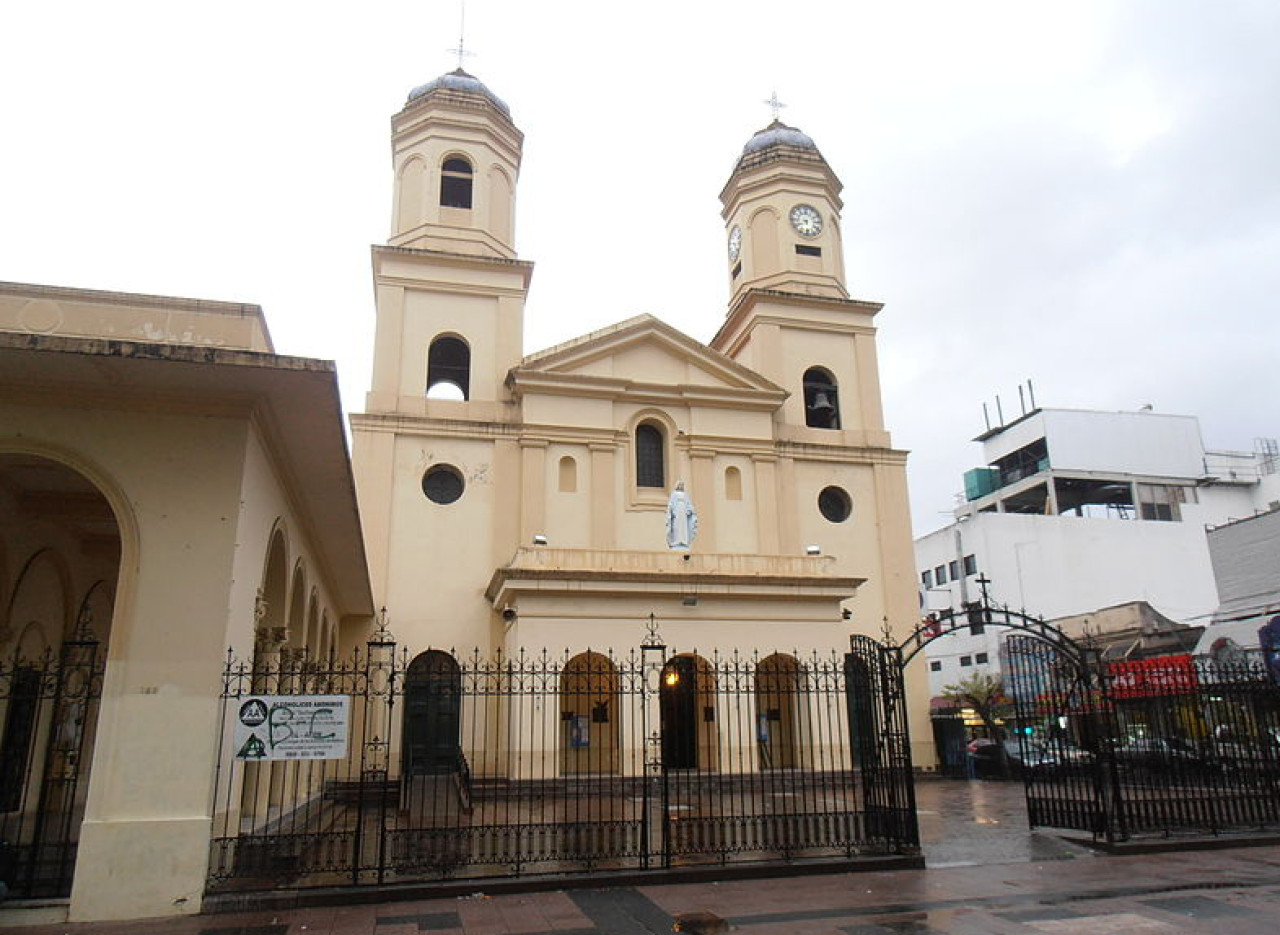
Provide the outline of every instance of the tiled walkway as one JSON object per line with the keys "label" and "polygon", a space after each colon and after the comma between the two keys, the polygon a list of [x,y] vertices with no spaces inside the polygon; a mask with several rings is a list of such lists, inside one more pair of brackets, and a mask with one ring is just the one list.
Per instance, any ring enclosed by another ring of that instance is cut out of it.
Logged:
{"label": "tiled walkway", "polygon": [[[1218,935],[1273,935],[1280,927],[1280,846],[1144,855],[1100,856],[1046,836],[1028,836],[1006,791],[980,784],[959,784],[923,792],[919,806],[931,869],[692,884],[631,887],[423,901],[96,924],[37,926],[15,930],[26,935],[412,935],[423,931],[445,935],[657,935],[671,932],[684,916],[681,930],[703,935],[734,931],[749,935],[873,935],[891,933],[977,935],[1105,935],[1109,933],[1214,933]],[[995,830],[1008,823],[1015,827],[1002,837]],[[973,848],[963,848],[964,834],[972,833]]]}

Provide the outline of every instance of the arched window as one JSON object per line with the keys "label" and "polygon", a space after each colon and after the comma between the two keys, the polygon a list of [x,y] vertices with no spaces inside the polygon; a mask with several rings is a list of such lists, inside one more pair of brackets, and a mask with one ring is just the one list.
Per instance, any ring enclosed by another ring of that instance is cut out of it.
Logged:
{"label": "arched window", "polygon": [[473,170],[469,162],[459,157],[450,157],[443,162],[440,195],[440,204],[445,207],[468,209],[472,208]]}
{"label": "arched window", "polygon": [[635,431],[636,483],[638,487],[665,488],[664,437],[661,429],[652,423],[645,422],[638,426]]}
{"label": "arched window", "polygon": [[805,422],[806,426],[828,429],[837,429],[841,427],[837,389],[834,377],[823,368],[813,367],[804,372],[803,387],[805,410]]}
{"label": "arched window", "polygon": [[470,351],[468,345],[457,337],[443,336],[435,339],[430,346],[428,357],[427,397],[431,398],[468,400],[469,396]]}

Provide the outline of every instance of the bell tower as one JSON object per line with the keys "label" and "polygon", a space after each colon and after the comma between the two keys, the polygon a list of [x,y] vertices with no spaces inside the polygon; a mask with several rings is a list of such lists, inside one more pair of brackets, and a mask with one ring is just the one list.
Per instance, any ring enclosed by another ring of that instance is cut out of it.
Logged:
{"label": "bell tower", "polygon": [[390,126],[394,177],[391,234],[386,245],[373,247],[377,318],[372,385],[365,404],[368,411],[426,415],[429,403],[459,418],[496,418],[506,398],[505,377],[523,356],[523,310],[533,266],[517,259],[514,235],[516,189],[524,136],[512,121],[509,107],[482,82],[458,68],[414,89]]}
{"label": "bell tower", "polygon": [[476,78],[458,69],[412,90],[403,109],[392,120],[392,145],[395,176],[391,245],[512,259],[516,256],[514,246],[515,195],[524,135],[514,126],[507,105]]}
{"label": "bell tower", "polygon": [[842,185],[810,136],[775,119],[747,141],[720,196],[726,229],[730,294],[729,313],[710,345],[790,391],[781,416],[804,440],[864,446],[888,446],[890,436],[884,431],[873,322],[881,304],[850,299],[845,282],[840,215]]}
{"label": "bell tower", "polygon": [[735,299],[747,289],[758,288],[846,299],[839,212],[843,206],[839,196],[842,185],[809,136],[776,120],[749,139],[720,196],[726,228],[731,296]]}

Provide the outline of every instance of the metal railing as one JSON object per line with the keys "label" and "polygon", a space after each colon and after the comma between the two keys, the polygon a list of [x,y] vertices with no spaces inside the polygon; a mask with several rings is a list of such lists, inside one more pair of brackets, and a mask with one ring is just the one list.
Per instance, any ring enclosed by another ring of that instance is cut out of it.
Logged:
{"label": "metal railing", "polygon": [[[464,656],[433,650],[413,656],[384,639],[340,661],[276,654],[241,663],[228,655],[223,680],[224,729],[209,880],[211,891],[600,872],[718,863],[852,857],[910,850],[915,844],[914,821],[901,830],[882,816],[869,827],[866,804],[876,801],[860,777],[882,747],[877,738],[858,739],[859,722],[846,680],[851,658],[838,654],[697,654],[654,645],[620,656],[606,652]],[[248,698],[313,693],[347,696],[351,713],[349,746],[341,759],[247,762],[236,757],[232,721]],[[890,803],[900,811],[911,806],[897,794]]]}
{"label": "metal railing", "polygon": [[1260,661],[1245,659],[1231,664],[1182,655],[1121,664],[1066,660],[1062,651],[1023,637],[1008,638],[1009,679],[1017,707],[1018,763],[1027,784],[1031,825],[1078,829],[1115,841],[1143,835],[1212,834],[1280,828],[1280,690]]}

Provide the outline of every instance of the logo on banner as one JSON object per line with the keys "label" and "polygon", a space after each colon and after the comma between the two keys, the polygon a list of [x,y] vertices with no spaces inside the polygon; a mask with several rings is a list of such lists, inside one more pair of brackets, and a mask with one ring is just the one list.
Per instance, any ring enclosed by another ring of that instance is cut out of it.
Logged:
{"label": "logo on banner", "polygon": [[346,756],[350,711],[350,698],[343,695],[290,696],[280,695],[249,696],[239,707],[234,726],[233,744],[238,760],[309,760],[340,759]]}

